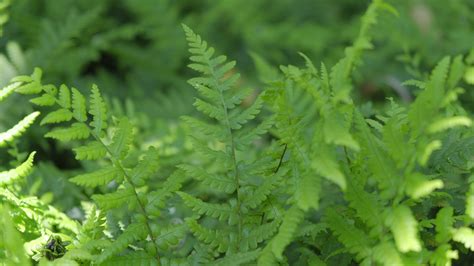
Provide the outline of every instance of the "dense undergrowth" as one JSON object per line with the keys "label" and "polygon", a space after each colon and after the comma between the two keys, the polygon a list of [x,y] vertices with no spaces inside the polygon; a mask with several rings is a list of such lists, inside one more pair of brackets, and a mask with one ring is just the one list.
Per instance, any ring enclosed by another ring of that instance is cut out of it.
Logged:
{"label": "dense undergrowth", "polygon": [[[168,1],[99,1],[18,1],[13,3],[3,0],[0,5],[0,24],[6,37],[6,56],[0,57],[3,87],[0,93],[1,118],[0,215],[0,264],[5,265],[444,265],[472,265],[474,261],[474,132],[472,127],[474,62],[472,5],[471,1],[423,2],[373,0],[369,5],[356,1],[326,4],[286,1],[228,1],[179,4]],[[221,34],[227,38],[214,37],[221,48],[215,49],[200,36]],[[242,60],[242,66],[218,53],[223,50]],[[233,14],[237,5],[242,6],[241,15],[229,16],[222,22],[221,14]],[[459,10],[458,20],[443,15],[446,10]],[[272,6],[260,19],[254,14],[263,6]],[[47,18],[34,31],[31,27],[45,13]],[[301,64],[273,67],[279,62],[289,60]],[[406,10],[419,12],[412,23]],[[308,13],[303,4],[316,8],[317,14]],[[288,13],[285,22],[274,22],[284,12]],[[439,12],[438,25],[432,22],[433,11]],[[185,56],[189,71],[181,68]],[[307,22],[315,16],[319,24]],[[186,39],[189,54],[183,53]],[[65,18],[63,10],[71,10]]]}

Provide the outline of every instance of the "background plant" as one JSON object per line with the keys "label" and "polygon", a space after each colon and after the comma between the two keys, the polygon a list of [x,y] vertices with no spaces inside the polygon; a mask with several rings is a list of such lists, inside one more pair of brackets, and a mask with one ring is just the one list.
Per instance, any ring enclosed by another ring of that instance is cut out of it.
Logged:
{"label": "background plant", "polygon": [[[342,1],[336,5],[302,1],[236,1],[210,2],[132,1],[30,2],[17,0],[10,8],[11,20],[4,28],[10,41],[4,43],[6,53],[0,57],[4,86],[0,94],[2,113],[0,142],[3,146],[1,181],[1,261],[6,264],[139,265],[253,265],[395,265],[445,265],[471,263],[473,246],[472,175],[473,164],[472,93],[474,54],[472,47],[472,5],[469,1],[427,2],[374,0],[370,3]],[[301,61],[303,66],[287,65],[276,68],[274,64]],[[227,51],[239,64],[219,54],[216,50]],[[451,11],[459,11],[456,19],[449,15]],[[184,66],[188,66],[199,75],[192,74]],[[205,35],[213,45],[200,38]]]}

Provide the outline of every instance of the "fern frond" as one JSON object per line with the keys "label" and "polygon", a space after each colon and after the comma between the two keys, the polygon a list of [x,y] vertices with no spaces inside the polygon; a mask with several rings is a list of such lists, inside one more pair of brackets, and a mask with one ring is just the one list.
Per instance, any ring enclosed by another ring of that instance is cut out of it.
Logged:
{"label": "fern frond", "polygon": [[416,199],[429,195],[432,192],[437,189],[440,189],[444,187],[443,181],[439,179],[430,180],[422,174],[418,173],[414,173],[407,177],[407,183],[406,192],[411,198]]}
{"label": "fern frond", "polygon": [[146,227],[144,224],[139,223],[135,223],[128,226],[122,234],[109,246],[94,260],[98,263],[101,263],[105,261],[115,255],[116,255],[124,250],[131,244],[135,241],[145,238],[147,234]]}
{"label": "fern frond", "polygon": [[438,243],[444,243],[448,242],[451,238],[452,230],[452,226],[454,223],[453,213],[454,211],[452,207],[444,207],[437,213],[436,218],[434,224],[435,224],[436,234],[435,238]]}
{"label": "fern frond", "polygon": [[112,166],[110,166],[98,170],[93,172],[88,173],[76,176],[70,179],[70,181],[78,185],[86,187],[95,187],[107,184],[113,180],[118,180],[122,179],[122,178],[118,169]]}
{"label": "fern frond", "polygon": [[233,193],[237,188],[234,180],[229,177],[224,175],[214,174],[209,173],[201,167],[193,165],[180,165],[179,168],[185,171],[189,175],[194,177],[199,180],[205,185],[211,188],[228,193]]}
{"label": "fern frond", "polygon": [[224,234],[219,230],[214,230],[208,229],[200,225],[193,219],[187,219],[186,224],[188,225],[189,229],[193,234],[193,235],[201,241],[207,244],[212,248],[216,248],[220,252],[224,252],[228,250],[230,244],[230,240],[228,235]]}
{"label": "fern frond", "polygon": [[46,93],[38,97],[31,99],[30,102],[36,105],[41,106],[52,106],[56,103],[55,100],[56,100],[54,96]]}
{"label": "fern frond", "polygon": [[[142,159],[138,163],[136,167],[132,169],[130,176],[132,182],[136,183],[143,182],[151,177],[157,170],[159,166],[159,151],[154,147],[150,147],[145,153]],[[168,180],[175,177],[172,175]]]}
{"label": "fern frond", "polygon": [[370,239],[366,237],[365,233],[340,215],[333,209],[327,209],[325,218],[326,223],[331,230],[337,235],[340,242],[344,244],[348,249],[352,253],[356,254],[356,258],[359,260],[369,257],[372,253]]}
{"label": "fern frond", "polygon": [[2,255],[0,258],[0,264],[5,265],[24,265],[26,266],[31,265],[30,259],[27,254],[24,248],[24,241],[21,234],[16,230],[15,225],[10,213],[11,213],[10,209],[6,205],[2,204],[0,207],[0,225],[2,229],[0,232],[0,244],[2,251]]}
{"label": "fern frond", "polygon": [[60,109],[46,115],[42,120],[40,123],[41,125],[58,123],[70,121],[72,119],[73,115],[69,110],[65,109]]}
{"label": "fern frond", "polygon": [[77,140],[86,139],[90,136],[90,131],[86,124],[80,123],[74,123],[69,127],[57,128],[45,134],[45,137],[56,139],[65,142],[73,140]]}
{"label": "fern frond", "polygon": [[176,192],[183,200],[186,205],[194,211],[201,215],[205,214],[206,215],[211,217],[216,218],[222,221],[228,220],[229,224],[235,224],[235,214],[231,207],[227,204],[219,204],[207,203],[186,193],[182,192]]}
{"label": "fern frond", "polygon": [[312,168],[320,175],[333,182],[336,184],[344,191],[346,190],[346,180],[344,175],[341,171],[335,157],[331,152],[331,151],[327,149],[322,148],[318,150],[318,154],[314,156],[314,159],[311,164]]}
{"label": "fern frond", "polygon": [[133,127],[127,118],[121,118],[118,123],[118,127],[114,133],[112,140],[112,142],[109,146],[110,151],[111,151],[113,156],[117,158],[124,159],[128,152],[132,143],[133,139]]}
{"label": "fern frond", "polygon": [[10,184],[14,182],[19,179],[26,177],[32,170],[33,166],[33,162],[36,152],[31,152],[27,159],[27,160],[17,167],[8,171],[0,172],[0,186],[2,186]]}
{"label": "fern frond", "polygon": [[132,188],[128,188],[130,189],[125,189],[120,189],[114,192],[102,195],[98,194],[92,196],[92,198],[97,204],[102,211],[106,211],[108,210],[125,206],[128,204],[135,202],[136,198]]}
{"label": "fern frond", "polygon": [[244,205],[247,206],[252,209],[255,208],[264,202],[274,190],[277,186],[281,180],[282,175],[275,175],[275,176],[268,178],[253,191],[249,193],[249,194],[244,200]]}
{"label": "fern frond", "polygon": [[260,255],[257,261],[257,265],[260,266],[270,266],[279,265],[278,261],[272,251],[272,247],[271,243],[272,243],[271,241],[270,244],[265,247],[260,254]]}
{"label": "fern frond", "polygon": [[39,115],[41,113],[37,112],[33,112],[25,117],[15,125],[11,128],[5,132],[1,132],[0,135],[0,147],[4,147],[8,143],[21,136],[26,130],[35,120]]}
{"label": "fern frond", "polygon": [[14,82],[5,87],[0,90],[0,102],[7,98],[10,95],[23,83],[19,82]]}
{"label": "fern frond", "polygon": [[245,124],[249,121],[252,120],[259,114],[263,104],[262,98],[258,97],[252,105],[248,108],[241,112],[237,109],[237,111],[235,112],[230,113],[229,118],[229,127],[235,130],[239,129]]}
{"label": "fern frond", "polygon": [[148,202],[149,206],[154,206],[158,208],[163,208],[165,205],[167,199],[174,195],[175,192],[181,188],[182,184],[185,180],[183,172],[179,170],[173,173],[163,184],[161,189],[157,191],[153,191],[149,193]]}
{"label": "fern frond", "polygon": [[170,249],[170,247],[177,245],[185,236],[187,232],[187,228],[186,224],[180,224],[178,225],[172,225],[160,228],[156,238],[156,242],[159,248],[160,248],[165,251]]}
{"label": "fern frond", "polygon": [[461,243],[465,245],[464,246],[472,251],[474,251],[474,231],[470,228],[466,227],[462,227],[453,230],[453,240]]}
{"label": "fern frond", "polygon": [[351,117],[351,115],[344,113],[339,110],[327,110],[323,112],[324,118],[324,124],[323,128],[325,141],[329,144],[333,144],[347,147],[355,151],[359,151],[360,147],[349,132],[350,128],[349,118],[347,116]]}
{"label": "fern frond", "polygon": [[100,143],[96,141],[92,141],[83,146],[77,147],[73,149],[76,155],[75,159],[80,160],[96,160],[105,157],[105,156],[107,152],[104,146]]}
{"label": "fern frond", "polygon": [[391,212],[390,216],[387,221],[388,226],[390,227],[394,237],[397,248],[403,253],[411,251],[419,252],[422,248],[418,235],[417,221],[415,219],[409,207],[402,205],[400,205]]}
{"label": "fern frond", "polygon": [[469,189],[467,193],[466,194],[466,209],[465,214],[473,220],[474,220],[474,183],[472,183],[469,185]]}
{"label": "fern frond", "polygon": [[100,94],[98,87],[94,84],[91,89],[90,102],[90,107],[89,112],[92,116],[92,122],[89,124],[94,128],[94,132],[97,136],[101,136],[104,129],[107,128],[107,108],[105,103]]}
{"label": "fern frond", "polygon": [[244,265],[253,261],[259,256],[260,250],[257,250],[253,251],[245,252],[233,254],[215,261],[210,265],[220,266],[224,266],[232,264],[235,265]]}
{"label": "fern frond", "polygon": [[383,242],[374,247],[373,252],[373,259],[383,265],[387,266],[400,265],[404,265],[404,264],[400,255],[394,245],[390,242]]}
{"label": "fern frond", "polygon": [[436,121],[430,125],[426,130],[430,133],[434,133],[439,132],[455,127],[462,126],[469,127],[472,125],[472,121],[470,118],[463,116],[457,116],[453,117],[450,117],[441,119]]}
{"label": "fern frond", "polygon": [[155,258],[151,256],[147,253],[142,251],[133,251],[135,252],[130,252],[124,255],[120,255],[111,257],[100,264],[100,265],[107,266],[127,266],[131,265],[150,266],[156,266],[157,262]]}
{"label": "fern frond", "polygon": [[279,224],[280,226],[280,221],[275,220],[271,222],[261,225],[254,227],[246,232],[244,231],[243,237],[240,244],[240,250],[245,251],[251,250],[255,250],[258,246],[258,244],[268,239],[273,236],[278,229]]}
{"label": "fern frond", "polygon": [[376,195],[366,192],[360,184],[356,184],[356,180],[350,180],[350,185],[347,190],[345,194],[346,198],[349,202],[350,207],[356,210],[357,216],[372,229],[377,233],[381,233],[383,228],[384,221],[383,212],[383,208],[382,204]]}
{"label": "fern frond", "polygon": [[440,108],[445,92],[445,85],[450,63],[450,58],[445,56],[438,64],[433,71],[425,89],[420,94],[412,105],[408,113],[408,119],[413,130],[413,134],[416,136],[421,133],[430,121],[425,118],[429,117]]}
{"label": "fern frond", "polygon": [[283,253],[287,245],[290,244],[297,229],[299,224],[300,224],[304,217],[304,212],[296,206],[292,206],[285,214],[282,223],[276,236],[272,240],[272,251],[275,256],[278,260],[282,260]]}
{"label": "fern frond", "polygon": [[451,260],[460,258],[459,257],[458,252],[457,250],[451,250],[451,246],[448,244],[438,246],[438,247],[432,254],[430,258],[430,261],[431,265],[440,266],[448,266],[452,265]]}
{"label": "fern frond", "polygon": [[[295,195],[296,202],[299,207],[300,208],[305,211],[309,210],[311,208],[318,209],[319,205],[321,186],[321,178],[308,169],[304,168],[304,166],[297,166],[296,163],[293,163],[293,174],[297,181]],[[297,159],[296,155],[294,159]],[[301,167],[299,169],[295,167]]]}
{"label": "fern frond", "polygon": [[61,85],[59,89],[59,93],[58,102],[61,107],[66,109],[70,109],[71,107],[71,93],[69,89],[65,84]]}
{"label": "fern frond", "polygon": [[42,70],[39,68],[35,68],[31,76],[19,76],[12,79],[12,82],[19,82],[26,83],[17,88],[16,92],[23,94],[37,94],[41,92],[43,90],[41,82],[42,76]]}
{"label": "fern frond", "polygon": [[87,119],[87,109],[86,102],[85,98],[80,91],[74,88],[72,88],[72,104],[73,114],[74,118],[80,122],[85,122]]}
{"label": "fern frond", "polygon": [[372,132],[360,112],[356,110],[354,119],[356,127],[359,142],[363,144],[365,150],[364,155],[367,156],[367,166],[373,174],[373,177],[379,182],[379,186],[386,191],[387,195],[383,195],[387,197],[395,193],[395,189],[399,186],[400,179],[399,179],[395,163],[381,146],[379,140]]}

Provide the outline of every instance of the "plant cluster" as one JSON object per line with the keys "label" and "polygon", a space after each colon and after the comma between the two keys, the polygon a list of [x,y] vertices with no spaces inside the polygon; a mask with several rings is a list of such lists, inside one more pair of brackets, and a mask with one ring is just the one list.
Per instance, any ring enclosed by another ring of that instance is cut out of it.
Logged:
{"label": "plant cluster", "polygon": [[[24,117],[0,134],[0,147],[7,152],[11,160],[8,169],[4,163],[0,175],[0,264],[5,265],[352,265],[451,265],[457,262],[468,264],[473,262],[474,240],[474,136],[471,111],[459,99],[473,84],[474,48],[470,53],[443,57],[428,75],[412,71],[413,77],[402,84],[414,88],[417,96],[409,103],[387,98],[383,109],[359,103],[354,95],[356,69],[361,68],[365,52],[374,47],[373,40],[380,17],[398,17],[398,11],[385,0],[373,0],[362,17],[358,33],[339,61],[329,68],[325,63],[315,65],[308,55],[300,53],[304,66],[287,65],[275,68],[256,52],[252,54],[262,85],[261,89],[247,88],[236,68],[236,62],[220,54],[189,27],[182,24],[190,55],[188,67],[196,74],[188,82],[188,90],[194,88],[194,112],[180,117],[180,122],[157,123],[168,129],[150,140],[145,124],[154,119],[137,114],[132,103],[110,98],[95,83],[89,88],[48,82],[48,73],[67,72],[70,77],[77,74],[77,65],[63,70],[38,51],[36,62],[50,62],[42,70],[36,67],[31,75],[16,75],[0,91],[0,103],[27,98],[33,106]],[[58,46],[50,52],[72,49],[83,59],[115,38],[135,32],[136,28],[120,27],[123,31],[100,37],[95,48],[82,51],[70,43],[44,42]],[[31,179],[45,177],[45,172],[61,182],[60,193],[38,193],[41,183],[31,183]],[[65,30],[63,34],[78,37],[103,7],[99,7],[84,16],[78,14],[82,27]],[[69,169],[51,169],[46,162],[53,156],[63,163],[67,160]],[[39,139],[30,154],[22,152],[26,137]],[[38,119],[43,136],[35,136],[31,129]],[[8,13],[9,0],[0,3],[0,12]],[[126,53],[132,51],[119,45],[110,51]],[[147,5],[143,5],[133,11],[146,12]],[[0,19],[0,28],[7,20],[4,14]],[[64,203],[55,202],[57,194]]]}

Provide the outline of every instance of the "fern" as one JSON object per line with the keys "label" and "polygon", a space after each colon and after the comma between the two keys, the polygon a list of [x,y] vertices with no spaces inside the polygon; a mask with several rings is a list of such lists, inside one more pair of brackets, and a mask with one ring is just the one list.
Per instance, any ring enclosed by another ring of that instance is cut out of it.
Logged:
{"label": "fern", "polygon": [[[206,116],[206,120],[189,117],[183,118],[193,129],[193,146],[206,160],[204,165],[186,164],[179,167],[203,184],[208,186],[218,193],[227,193],[226,203],[209,203],[185,193],[179,193],[185,204],[197,214],[206,218],[215,218],[221,223],[216,227],[232,234],[230,238],[219,236],[217,231],[203,227],[194,219],[188,220],[188,226],[195,237],[220,253],[225,252],[231,254],[243,261],[250,261],[256,258],[256,251],[259,243],[272,236],[274,231],[262,226],[254,240],[245,237],[251,230],[253,226],[247,207],[257,211],[261,208],[274,184],[271,175],[268,177],[268,170],[259,170],[254,174],[242,169],[260,168],[255,160],[248,160],[243,156],[254,140],[267,131],[269,125],[264,122],[254,130],[251,123],[259,114],[263,104],[261,97],[257,96],[254,102],[246,109],[240,108],[240,104],[252,91],[235,88],[240,75],[232,72],[236,62],[228,62],[225,56],[214,56],[214,50],[187,26],[183,25],[191,54],[189,67],[202,75],[188,81],[197,90],[200,96],[194,103],[195,108]],[[251,185],[255,182],[263,182],[264,186],[257,188]],[[257,199],[246,196],[258,193]]]}
{"label": "fern", "polygon": [[35,154],[35,152],[32,152],[28,157],[28,159],[20,165],[14,169],[12,169],[8,171],[0,172],[0,186],[5,186],[13,183],[19,181],[17,180],[25,177],[31,173],[33,166],[33,162]]}
{"label": "fern", "polygon": [[[134,134],[133,125],[125,118],[120,118],[111,123],[105,102],[97,86],[92,85],[89,108],[86,104],[86,99],[79,90],[62,85],[58,90],[54,85],[42,85],[40,79],[36,76],[41,72],[37,69],[30,79],[23,79],[39,86],[43,93],[35,99],[46,99],[49,107],[49,98],[60,108],[47,114],[43,120],[43,124],[60,124],[69,123],[69,125],[58,127],[48,132],[45,136],[62,141],[83,140],[84,144],[74,148],[78,160],[92,160],[107,159],[111,162],[105,167],[73,177],[70,181],[80,186],[92,188],[103,187],[112,183],[120,184],[113,191],[103,194],[97,194],[92,196],[99,209],[104,212],[117,210],[127,206],[131,210],[137,210],[139,214],[135,215],[132,219],[136,223],[127,227],[112,244],[103,246],[100,255],[94,256],[90,260],[100,263],[108,261],[113,256],[126,250],[128,246],[136,242],[148,247],[147,251],[151,258],[155,258],[155,262],[159,261],[157,234],[156,229],[152,229],[151,217],[159,214],[159,208],[163,208],[162,203],[156,201],[154,194],[146,195],[142,188],[146,186],[146,181],[157,171],[157,149],[151,148],[143,154],[143,158],[137,162],[135,166],[125,166],[129,157]],[[39,90],[21,90],[20,93],[37,93]],[[173,180],[175,187],[179,188],[182,179]],[[84,250],[92,254],[96,252],[96,248],[91,247]],[[32,102],[44,106],[45,100],[37,100]],[[109,125],[112,125],[113,129],[108,133]],[[101,243],[102,239],[96,239],[97,243]]]}
{"label": "fern", "polygon": [[[6,131],[0,134],[0,147],[5,147],[12,169],[3,166],[0,172],[0,264],[83,265],[451,265],[458,259],[464,264],[474,249],[473,227],[474,217],[474,144],[470,87],[471,81],[474,50],[467,56],[445,57],[427,74],[419,67],[430,65],[439,55],[414,47],[397,32],[391,34],[404,43],[404,54],[396,58],[408,63],[407,71],[415,77],[405,82],[398,82],[399,70],[386,78],[387,86],[379,86],[382,79],[365,78],[365,73],[375,73],[383,54],[392,55],[395,47],[381,37],[392,22],[379,17],[383,10],[399,15],[397,11],[383,0],[372,0],[363,16],[358,33],[339,61],[332,67],[312,63],[314,43],[308,36],[319,36],[320,46],[325,47],[325,32],[335,28],[319,27],[315,35],[311,24],[297,16],[298,26],[290,29],[287,22],[279,25],[280,34],[264,24],[284,5],[276,2],[266,16],[258,17],[258,27],[251,23],[260,0],[242,5],[238,25],[233,17],[236,1],[199,6],[176,3],[156,7],[150,0],[127,1],[111,10],[108,3],[71,5],[70,10],[88,8],[83,13],[71,12],[63,22],[59,12],[66,4],[46,4],[38,11],[36,5],[13,6],[15,16],[29,14],[24,23],[15,23],[8,32],[22,31],[35,21],[37,11],[46,17],[43,25],[34,34],[36,45],[29,45],[25,58],[18,47],[7,43],[7,58],[0,54],[0,66],[7,77],[38,64],[45,68],[47,77],[36,67],[30,76],[16,76],[0,92],[0,102],[6,101],[15,92],[32,95],[30,102],[42,111],[41,130],[34,130],[27,140],[22,137],[41,114],[31,111],[21,120],[7,114]],[[220,54],[189,27],[183,26],[190,53],[189,68],[198,74],[187,82],[196,90],[187,92],[175,72],[182,58],[179,45],[170,50],[166,43],[173,40],[174,23],[191,8],[194,12],[183,20],[191,23],[203,9],[212,21],[216,14],[228,14],[230,28],[244,31],[243,43],[259,29],[258,39],[278,40],[296,45],[302,40],[308,40],[308,46],[301,46],[308,55],[299,52],[303,66],[286,65],[277,70],[265,60],[277,61],[292,54],[278,46],[278,55],[268,58],[270,46],[250,53],[264,86],[249,87],[256,79],[252,75],[240,80],[239,70],[249,73],[245,63],[241,65]],[[401,1],[394,3],[400,11],[402,26],[407,8],[416,13],[421,6],[432,12],[453,6],[466,13],[470,4],[428,3],[413,6]],[[405,103],[399,104],[394,98],[359,104],[367,95],[367,86],[385,95],[392,86]],[[111,88],[126,87],[131,94],[110,97],[95,84],[87,93],[82,87],[92,79]],[[167,51],[165,68],[151,62],[146,50]],[[383,42],[390,48],[368,56],[368,65],[361,68],[364,53]],[[0,29],[6,23],[9,1],[0,1]],[[79,89],[61,85],[44,84],[44,80],[73,80]],[[152,93],[149,89],[156,81],[173,91]],[[122,11],[125,21],[109,20],[106,14]],[[25,112],[27,107],[5,104],[5,110]],[[301,5],[289,5],[291,13],[300,14]],[[21,148],[36,147],[38,152],[24,153]],[[346,43],[346,37],[339,37],[330,43]],[[146,76],[151,71],[162,73],[158,78]],[[334,62],[335,48],[325,60]],[[186,104],[194,96],[193,113]],[[55,13],[62,25],[47,17]],[[352,3],[351,10],[361,8],[363,3]],[[38,140],[37,132],[42,132],[47,140]],[[326,14],[336,14],[342,10],[337,8]],[[376,25],[379,31],[375,36],[371,31]],[[438,33],[437,25],[430,24],[430,28]],[[32,166],[35,160],[41,161],[38,167]],[[129,63],[138,60],[136,69]],[[324,23],[326,16],[316,16]],[[27,34],[20,41],[31,39]]]}

